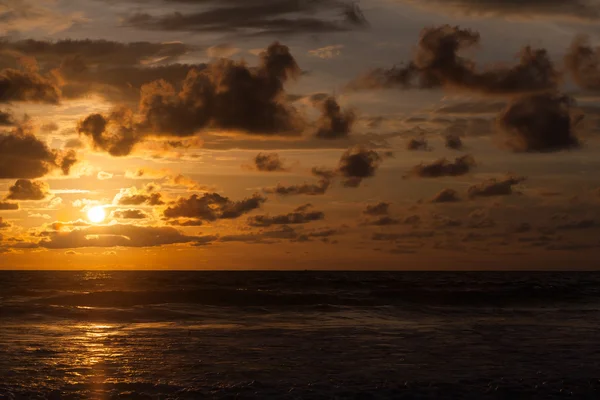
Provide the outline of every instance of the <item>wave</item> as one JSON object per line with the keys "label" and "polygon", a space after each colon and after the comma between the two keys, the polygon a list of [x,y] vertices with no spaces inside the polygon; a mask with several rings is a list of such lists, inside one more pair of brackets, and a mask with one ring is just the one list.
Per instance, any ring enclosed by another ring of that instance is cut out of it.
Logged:
{"label": "wave", "polygon": [[380,306],[409,304],[447,306],[498,306],[546,304],[579,302],[583,301],[588,302],[600,299],[600,288],[562,287],[551,286],[543,287],[533,287],[519,286],[510,287],[473,289],[451,288],[388,288],[357,291],[353,290],[332,290],[328,293],[321,291],[290,292],[224,288],[202,289],[131,291],[103,291],[57,295],[43,298],[36,298],[29,301],[31,305],[36,304],[60,306],[123,308],[139,306],[167,304],[181,304],[215,306],[270,307],[296,307],[322,305],[345,306]]}

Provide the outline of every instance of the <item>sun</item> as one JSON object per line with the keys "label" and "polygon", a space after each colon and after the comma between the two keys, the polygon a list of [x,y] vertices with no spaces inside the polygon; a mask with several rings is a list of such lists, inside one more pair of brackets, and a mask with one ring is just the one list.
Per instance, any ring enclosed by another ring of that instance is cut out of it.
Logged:
{"label": "sun", "polygon": [[89,220],[94,223],[98,223],[102,222],[105,218],[106,217],[106,213],[103,206],[95,206],[88,210],[87,215]]}

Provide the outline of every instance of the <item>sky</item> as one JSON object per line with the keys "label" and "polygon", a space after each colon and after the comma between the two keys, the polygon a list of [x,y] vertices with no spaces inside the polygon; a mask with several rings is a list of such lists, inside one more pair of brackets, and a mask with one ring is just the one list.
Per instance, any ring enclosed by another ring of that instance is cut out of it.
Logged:
{"label": "sky", "polygon": [[600,1],[376,0],[354,2],[339,0],[0,0],[0,269],[322,269],[425,270],[596,269],[600,258],[600,140]]}

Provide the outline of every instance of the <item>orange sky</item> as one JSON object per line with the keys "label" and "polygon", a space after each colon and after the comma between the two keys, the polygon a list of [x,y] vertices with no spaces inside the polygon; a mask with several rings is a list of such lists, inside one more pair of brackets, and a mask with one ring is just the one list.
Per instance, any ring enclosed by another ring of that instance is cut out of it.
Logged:
{"label": "orange sky", "polygon": [[[0,61],[0,269],[113,269],[594,269],[600,256],[598,206],[600,202],[599,153],[600,38],[593,25],[600,9],[533,1],[517,8],[497,2],[447,1],[372,0],[354,6],[332,1],[300,4],[280,0],[280,7],[265,7],[272,0],[204,2],[200,6],[181,1],[150,0],[142,7],[135,1],[23,1],[0,7]],[[100,206],[106,216],[101,222],[90,219],[89,210]],[[187,17],[175,24],[173,11]]]}

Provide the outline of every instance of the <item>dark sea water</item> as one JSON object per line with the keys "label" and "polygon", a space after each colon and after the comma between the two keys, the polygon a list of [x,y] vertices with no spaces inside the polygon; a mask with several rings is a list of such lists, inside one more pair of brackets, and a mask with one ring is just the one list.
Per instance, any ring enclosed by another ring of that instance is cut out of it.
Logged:
{"label": "dark sea water", "polygon": [[43,398],[145,399],[258,398],[311,399],[444,399],[448,398],[495,399],[600,398],[600,273],[298,272],[0,272],[0,399]]}

